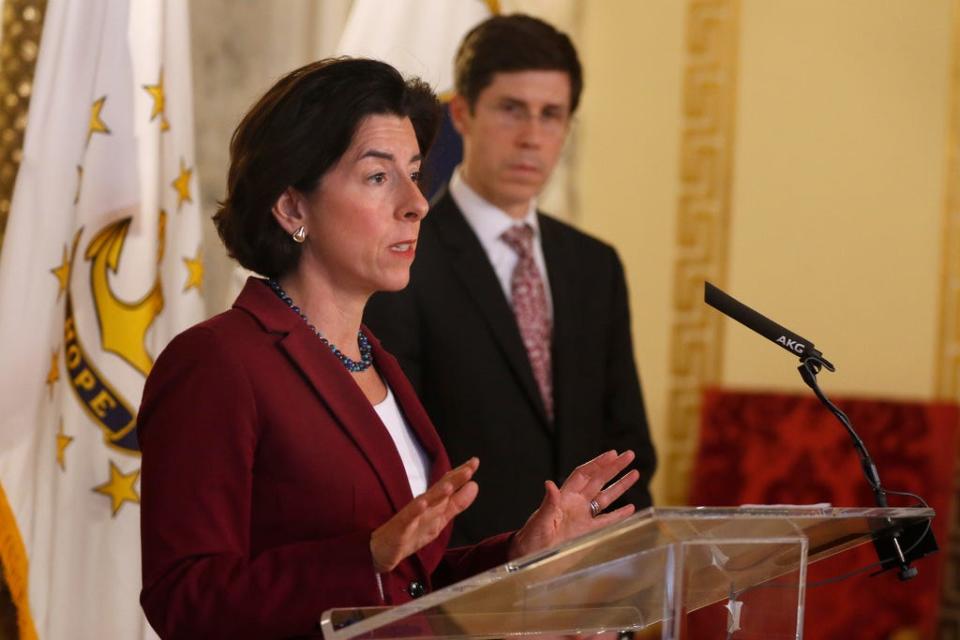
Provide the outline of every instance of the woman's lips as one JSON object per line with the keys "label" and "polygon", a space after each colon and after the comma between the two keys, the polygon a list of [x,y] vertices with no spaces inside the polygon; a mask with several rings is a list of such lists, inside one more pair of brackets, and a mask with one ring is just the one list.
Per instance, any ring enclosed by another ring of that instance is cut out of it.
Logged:
{"label": "woman's lips", "polygon": [[389,246],[391,252],[399,254],[412,254],[415,252],[416,240],[408,240],[401,242],[395,243]]}

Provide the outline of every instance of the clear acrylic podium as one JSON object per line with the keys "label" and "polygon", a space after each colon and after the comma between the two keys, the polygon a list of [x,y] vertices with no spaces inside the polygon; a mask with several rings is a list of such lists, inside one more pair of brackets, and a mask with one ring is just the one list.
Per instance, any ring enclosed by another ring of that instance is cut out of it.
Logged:
{"label": "clear acrylic podium", "polygon": [[687,639],[686,614],[715,603],[725,603],[725,620],[707,639],[700,630],[697,640],[762,638],[766,640],[802,639],[807,565],[903,528],[932,520],[935,512],[927,508],[854,508],[762,506],[734,508],[651,508],[613,526],[500,566],[398,607],[338,609],[325,612],[320,624],[326,640],[411,640],[417,638],[500,638],[523,635],[575,636],[612,631],[648,629],[660,622],[660,638],[675,640]]}

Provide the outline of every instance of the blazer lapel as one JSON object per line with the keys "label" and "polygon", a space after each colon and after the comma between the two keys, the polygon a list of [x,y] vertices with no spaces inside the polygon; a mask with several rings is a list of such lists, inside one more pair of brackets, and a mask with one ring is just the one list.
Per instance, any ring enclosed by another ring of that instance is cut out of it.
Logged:
{"label": "blazer lapel", "polygon": [[579,314],[575,304],[575,293],[572,289],[576,280],[575,265],[563,244],[555,222],[542,214],[538,214],[544,258],[548,275],[553,305],[552,358],[554,388],[554,410],[555,422],[559,424],[565,412],[564,402],[576,397],[575,378],[577,352],[574,343],[574,337],[577,333],[576,320]]}
{"label": "blazer lapel", "polygon": [[404,467],[388,433],[368,400],[338,359],[312,332],[270,289],[255,278],[250,278],[234,306],[245,309],[260,321],[268,331],[284,334],[278,343],[314,389],[320,399],[361,451],[380,480],[384,490],[395,510],[399,510],[411,500],[412,496]]}
{"label": "blazer lapel", "polygon": [[552,430],[551,423],[547,416],[512,309],[495,274],[492,266],[479,240],[448,193],[444,193],[434,206],[432,213],[435,228],[449,254],[453,269],[475,303],[479,314],[486,320],[497,343],[545,427]]}

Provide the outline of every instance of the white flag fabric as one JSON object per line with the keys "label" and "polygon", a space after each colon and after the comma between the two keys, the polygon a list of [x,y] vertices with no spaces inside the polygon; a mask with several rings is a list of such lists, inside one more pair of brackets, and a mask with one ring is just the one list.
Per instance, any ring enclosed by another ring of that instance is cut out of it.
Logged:
{"label": "white flag fabric", "polygon": [[187,0],[153,0],[149,2],[48,0],[23,152],[0,262],[0,557],[18,610],[21,637],[123,639],[153,637],[140,609],[139,494],[140,459],[135,432],[135,419],[145,377],[167,340],[202,317],[201,226],[195,175]]}
{"label": "white flag fabric", "polygon": [[339,55],[373,58],[384,61],[396,67],[406,76],[419,76],[441,95],[453,90],[453,59],[462,38],[472,27],[496,12],[497,2],[489,0],[393,0],[386,2],[380,0],[355,0],[337,48]]}

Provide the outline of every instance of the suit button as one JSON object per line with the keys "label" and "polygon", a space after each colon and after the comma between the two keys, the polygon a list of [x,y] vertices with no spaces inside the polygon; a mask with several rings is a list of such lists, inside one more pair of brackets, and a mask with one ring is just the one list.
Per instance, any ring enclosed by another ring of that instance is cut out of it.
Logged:
{"label": "suit button", "polygon": [[423,584],[419,581],[413,580],[408,586],[407,590],[409,594],[412,598],[419,598],[424,594],[425,590]]}

